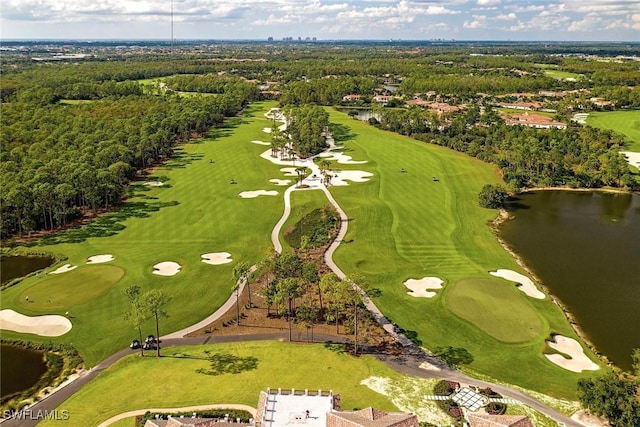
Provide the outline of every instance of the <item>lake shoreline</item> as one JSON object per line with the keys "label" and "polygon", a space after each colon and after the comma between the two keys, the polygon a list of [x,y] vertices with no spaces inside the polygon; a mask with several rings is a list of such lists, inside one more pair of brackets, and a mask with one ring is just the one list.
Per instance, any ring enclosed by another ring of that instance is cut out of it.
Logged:
{"label": "lake shoreline", "polygon": [[[542,288],[544,292],[562,311],[573,330],[580,339],[598,358],[601,362],[610,367],[616,366],[608,359],[608,357],[600,352],[587,336],[581,328],[575,317],[559,298],[552,294],[550,290],[525,262],[524,258],[513,249],[502,237],[500,233],[500,229],[503,223],[514,217],[506,210],[500,207],[497,217],[490,222],[490,227],[499,244],[512,256],[517,263],[531,278],[534,282]],[[564,188],[547,188],[544,190],[565,190]],[[539,190],[523,191],[524,192],[540,191]]]}

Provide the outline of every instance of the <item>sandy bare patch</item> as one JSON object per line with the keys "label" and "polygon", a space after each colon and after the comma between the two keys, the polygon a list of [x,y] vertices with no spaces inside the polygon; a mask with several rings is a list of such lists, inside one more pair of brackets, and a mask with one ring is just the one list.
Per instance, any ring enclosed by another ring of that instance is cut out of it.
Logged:
{"label": "sandy bare patch", "polygon": [[156,187],[160,187],[164,185],[164,183],[159,181],[149,181],[144,184],[147,186]]}
{"label": "sandy bare patch", "polygon": [[173,276],[180,272],[181,266],[175,262],[168,261],[162,262],[157,264],[153,266],[154,270],[152,273],[157,275],[166,276]]}
{"label": "sandy bare patch", "polygon": [[200,255],[202,259],[201,261],[205,263],[213,265],[217,265],[229,263],[233,261],[231,258],[231,254],[227,252],[218,252],[216,253],[209,253]]}
{"label": "sandy bare patch", "polygon": [[437,292],[426,291],[429,289],[442,289],[443,280],[439,278],[435,277],[425,277],[421,279],[409,279],[403,283],[405,287],[409,289],[408,294],[414,297],[431,298],[435,296]]}
{"label": "sandy bare patch", "polygon": [[270,146],[271,144],[272,143],[256,140],[252,140],[251,142],[258,145]]}
{"label": "sandy bare patch", "polygon": [[71,330],[72,325],[69,319],[63,316],[57,315],[50,315],[36,316],[32,317],[21,314],[9,309],[0,310],[0,329],[9,330],[22,333],[29,333],[44,336],[61,336]]}
{"label": "sandy bare patch", "polygon": [[560,354],[545,354],[545,357],[555,364],[565,369],[575,372],[581,372],[587,370],[598,370],[599,366],[593,362],[586,356],[580,343],[573,339],[559,335],[555,335],[552,341],[546,341],[549,346],[555,350],[568,355],[571,358],[567,358]]}
{"label": "sandy bare patch", "polygon": [[366,161],[356,161],[352,160],[352,156],[346,155],[341,152],[336,152],[330,151],[332,152],[327,152],[319,154],[319,156],[331,161],[331,160],[336,161],[340,164],[363,164],[368,162]]}
{"label": "sandy bare patch", "polygon": [[67,272],[73,270],[77,268],[78,267],[70,264],[66,264],[53,271],[49,272],[49,274],[59,274]]}
{"label": "sandy bare patch", "polygon": [[633,166],[639,169],[640,169],[640,152],[636,152],[625,151],[621,152],[626,158],[628,163]]}
{"label": "sandy bare patch", "polygon": [[92,264],[103,263],[111,261],[115,259],[113,255],[109,254],[104,254],[102,255],[97,255],[89,257],[87,261],[87,264]]}
{"label": "sandy bare patch", "polygon": [[518,283],[517,288],[524,293],[532,298],[541,299],[545,299],[545,294],[538,290],[532,280],[528,278],[528,277],[514,271],[506,269],[499,269],[494,272],[489,272],[491,275],[505,279],[514,282]]}
{"label": "sandy bare patch", "polygon": [[288,179],[279,179],[273,178],[275,179],[270,179],[269,182],[273,183],[276,185],[281,186],[285,186],[287,185],[292,181]]}
{"label": "sandy bare patch", "polygon": [[346,181],[359,182],[364,182],[369,181],[369,178],[374,175],[369,172],[357,170],[343,170],[341,171],[331,171],[332,175],[330,184],[333,186],[346,186],[350,184]]}
{"label": "sandy bare patch", "polygon": [[572,419],[587,427],[607,427],[610,425],[607,420],[596,416],[585,410],[580,410],[571,415],[571,419]]}
{"label": "sandy bare patch", "polygon": [[435,425],[451,425],[451,419],[448,415],[439,409],[434,401],[428,401],[421,398],[425,395],[432,394],[433,387],[438,381],[434,379],[412,378],[407,378],[399,381],[384,377],[372,377],[365,378],[359,383],[378,393],[387,397],[400,411],[415,414],[421,422],[428,422]]}
{"label": "sandy bare patch", "polygon": [[253,191],[244,191],[240,193],[239,194],[240,197],[245,198],[255,198],[262,195],[269,196],[274,196],[278,194],[278,191],[274,190],[255,190]]}

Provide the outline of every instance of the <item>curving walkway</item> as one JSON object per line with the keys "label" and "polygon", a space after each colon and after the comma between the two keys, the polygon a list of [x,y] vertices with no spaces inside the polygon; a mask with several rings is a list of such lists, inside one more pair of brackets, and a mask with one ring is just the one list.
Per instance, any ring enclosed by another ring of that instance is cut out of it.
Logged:
{"label": "curving walkway", "polygon": [[[384,354],[374,354],[377,358],[393,369],[406,375],[425,378],[436,378],[492,388],[506,397],[515,399],[546,415],[563,425],[580,427],[584,425],[545,405],[522,392],[504,386],[475,379],[450,368],[414,344],[404,335],[396,332],[395,328],[361,289],[355,286],[361,294],[365,305],[379,324],[399,342],[404,346],[404,353],[398,357]],[[258,334],[231,336],[184,338],[187,334],[202,328],[216,320],[235,305],[235,295],[232,295],[223,305],[211,315],[194,325],[161,337],[163,348],[176,345],[200,345],[210,343],[218,343],[280,339],[284,340],[288,339],[288,334]],[[128,348],[112,355],[90,370],[83,373],[75,380],[49,395],[29,408],[32,414],[38,411],[52,411],[105,369],[120,359],[132,353]],[[303,182],[311,189],[321,189],[339,214],[341,219],[341,226],[337,236],[325,254],[325,262],[338,277],[345,278],[345,274],[335,263],[332,258],[333,254],[346,235],[348,224],[348,217],[321,180],[306,178]],[[280,230],[291,212],[290,193],[296,189],[303,190],[293,185],[284,192],[284,213],[272,231],[271,237],[274,248],[279,254],[283,250],[279,239]],[[36,425],[39,420],[32,420],[28,419],[10,419],[0,421],[7,427],[31,427]],[[310,159],[298,160],[299,165],[309,167],[312,171],[312,175],[320,176],[319,167]],[[135,410],[111,418],[102,423],[100,427],[105,426],[122,418],[138,415]],[[316,335],[317,341],[341,341],[333,337]],[[335,147],[332,137],[329,141],[331,149]],[[246,281],[242,281],[239,292],[243,290]],[[254,264],[250,270],[253,271],[258,267]]]}
{"label": "curving walkway", "polygon": [[106,427],[120,420],[127,418],[145,414],[147,412],[157,413],[178,412],[184,412],[199,411],[215,409],[230,409],[243,410],[251,413],[255,419],[255,417],[257,410],[251,406],[239,404],[213,404],[209,405],[204,405],[173,408],[153,408],[129,411],[112,417],[98,425],[98,427]]}

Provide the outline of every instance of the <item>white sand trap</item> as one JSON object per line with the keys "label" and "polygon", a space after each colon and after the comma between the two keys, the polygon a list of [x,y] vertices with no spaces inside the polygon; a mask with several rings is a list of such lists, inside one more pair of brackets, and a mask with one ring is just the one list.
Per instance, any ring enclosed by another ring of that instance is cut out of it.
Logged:
{"label": "white sand trap", "polygon": [[639,169],[640,169],[640,152],[636,152],[625,151],[621,152],[626,158],[628,163],[633,166]]}
{"label": "white sand trap", "polygon": [[51,337],[63,335],[71,330],[72,325],[69,319],[63,316],[57,315],[50,315],[36,316],[32,317],[21,314],[9,309],[0,310],[0,329],[8,330],[23,333],[29,333],[38,335]]}
{"label": "white sand trap", "polygon": [[266,133],[271,133],[272,131],[273,130],[269,127],[266,127],[261,130]]}
{"label": "white sand trap", "polygon": [[332,152],[327,152],[319,154],[319,157],[322,157],[328,160],[334,160],[338,162],[336,163],[343,164],[363,164],[368,162],[366,161],[356,161],[352,160],[352,156],[346,155],[340,152],[336,152],[330,151]]}
{"label": "white sand trap", "polygon": [[435,277],[425,277],[421,279],[409,279],[404,282],[404,286],[409,289],[408,294],[414,297],[431,298],[435,296],[436,292],[427,291],[427,289],[442,289],[443,280],[439,278]]}
{"label": "white sand trap", "polygon": [[255,144],[267,146],[270,146],[271,144],[270,142],[266,142],[257,140],[252,140],[251,142]]}
{"label": "white sand trap", "polygon": [[269,196],[274,196],[278,194],[278,191],[274,190],[256,190],[252,191],[244,191],[240,193],[239,194],[240,197],[245,198],[254,198],[258,197],[262,195]]}
{"label": "white sand trap", "polygon": [[145,183],[146,186],[156,187],[160,187],[164,185],[164,183],[159,181],[150,181]]}
{"label": "white sand trap", "polygon": [[288,179],[277,179],[273,178],[275,179],[270,179],[269,182],[273,183],[276,185],[281,186],[285,186],[287,185],[292,181]]}
{"label": "white sand trap", "polygon": [[587,370],[598,370],[599,366],[593,362],[586,356],[582,347],[576,340],[559,335],[555,335],[552,341],[547,341],[547,344],[553,349],[570,356],[570,358],[567,358],[560,354],[545,354],[545,357],[555,364],[565,369],[578,373]]}
{"label": "white sand trap", "polygon": [[491,275],[505,279],[520,284],[516,287],[521,291],[532,298],[540,299],[545,299],[545,294],[538,290],[533,282],[527,277],[521,274],[511,270],[505,269],[499,269],[494,272],[489,272]]}
{"label": "white sand trap", "polygon": [[341,171],[332,171],[331,184],[333,186],[347,186],[350,184],[346,181],[359,182],[364,182],[369,181],[369,178],[374,175],[369,172],[357,170],[345,170]]}
{"label": "white sand trap", "polygon": [[219,252],[215,253],[209,253],[200,255],[202,259],[201,262],[213,265],[217,265],[229,263],[233,261],[231,258],[231,254],[227,252]]}
{"label": "white sand trap", "polygon": [[154,270],[152,273],[157,275],[166,276],[173,276],[177,274],[181,270],[181,266],[175,262],[168,261],[166,262],[162,262],[157,264],[153,266]]}
{"label": "white sand trap", "polygon": [[284,167],[286,168],[281,168],[280,171],[283,172],[285,176],[296,176],[297,178],[298,173],[294,170],[297,168],[291,167]]}
{"label": "white sand trap", "polygon": [[76,269],[77,267],[70,264],[66,264],[53,271],[49,272],[49,274],[59,274],[63,273]]}
{"label": "white sand trap", "polygon": [[88,258],[87,264],[92,264],[103,263],[111,261],[115,259],[113,255],[109,254],[105,254],[103,255],[98,255],[92,256]]}

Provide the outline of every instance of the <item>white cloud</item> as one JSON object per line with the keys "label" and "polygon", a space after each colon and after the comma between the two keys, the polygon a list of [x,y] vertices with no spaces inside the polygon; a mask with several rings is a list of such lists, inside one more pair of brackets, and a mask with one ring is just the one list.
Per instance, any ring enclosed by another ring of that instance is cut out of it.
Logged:
{"label": "white cloud", "polygon": [[517,15],[514,13],[513,12],[506,14],[502,14],[495,16],[495,19],[498,20],[513,20],[517,19]]}
{"label": "white cloud", "polygon": [[590,14],[581,20],[572,22],[567,28],[568,31],[573,32],[577,31],[584,32],[589,32],[594,31],[601,27],[602,27],[602,18],[595,14]]}
{"label": "white cloud", "polygon": [[487,17],[483,15],[473,15],[473,21],[465,21],[463,25],[464,28],[469,29],[480,29],[487,28],[488,24],[487,21]]}
{"label": "white cloud", "polygon": [[501,0],[478,0],[477,3],[480,6],[492,6],[501,4]]}

